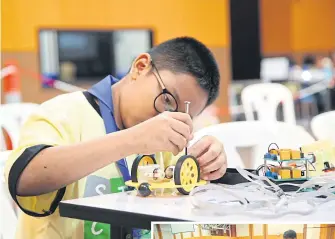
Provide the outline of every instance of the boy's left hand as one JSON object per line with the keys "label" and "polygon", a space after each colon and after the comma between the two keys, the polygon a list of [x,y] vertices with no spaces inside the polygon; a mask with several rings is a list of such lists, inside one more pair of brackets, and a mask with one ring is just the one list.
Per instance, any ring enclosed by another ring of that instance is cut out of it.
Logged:
{"label": "boy's left hand", "polygon": [[201,178],[205,180],[214,180],[218,179],[224,175],[226,171],[227,167],[227,162],[226,155],[223,144],[213,136],[204,136],[198,141],[188,149],[188,154],[194,156],[198,160],[200,167],[201,174]]}

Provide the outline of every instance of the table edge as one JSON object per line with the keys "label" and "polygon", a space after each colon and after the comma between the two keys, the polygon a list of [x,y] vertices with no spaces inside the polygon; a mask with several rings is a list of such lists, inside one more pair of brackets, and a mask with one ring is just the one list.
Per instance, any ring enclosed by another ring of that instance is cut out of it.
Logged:
{"label": "table edge", "polygon": [[129,212],[117,210],[112,209],[100,208],[75,204],[66,202],[60,202],[59,207],[59,212],[61,217],[71,218],[75,219],[91,221],[105,223],[115,226],[120,226],[128,228],[135,228],[146,229],[151,230],[151,222],[190,222],[190,221],[177,218],[171,218],[167,217],[150,215],[146,214],[136,213]]}

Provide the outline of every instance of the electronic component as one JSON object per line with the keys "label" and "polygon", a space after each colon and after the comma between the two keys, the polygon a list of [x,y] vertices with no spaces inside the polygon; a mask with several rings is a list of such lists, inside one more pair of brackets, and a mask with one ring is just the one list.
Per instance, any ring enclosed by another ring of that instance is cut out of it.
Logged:
{"label": "electronic component", "polygon": [[[140,155],[134,160],[131,171],[131,180],[124,183],[128,186],[135,188],[140,196],[147,197],[157,190],[161,190],[162,195],[165,189],[175,189],[182,194],[187,195],[197,186],[204,185],[208,182],[200,179],[200,167],[196,158],[187,154],[187,145],[185,148],[185,155],[179,158],[175,164],[165,168],[164,165],[163,155],[161,154],[159,165],[157,164],[153,155]],[[185,101],[185,109],[186,113],[189,113],[190,102]]]}
{"label": "electronic component", "polygon": [[[265,168],[264,169],[264,175],[270,179],[274,181],[282,182],[289,181],[294,181],[301,180],[305,181],[309,179],[309,167],[310,165],[314,168],[313,164],[316,160],[314,154],[309,153],[306,158],[304,153],[300,150],[288,149],[283,149],[279,148],[277,144],[271,143],[268,148],[268,152],[264,154],[264,165],[261,165],[258,171],[258,176],[261,167]],[[304,168],[304,171],[301,169]]]}

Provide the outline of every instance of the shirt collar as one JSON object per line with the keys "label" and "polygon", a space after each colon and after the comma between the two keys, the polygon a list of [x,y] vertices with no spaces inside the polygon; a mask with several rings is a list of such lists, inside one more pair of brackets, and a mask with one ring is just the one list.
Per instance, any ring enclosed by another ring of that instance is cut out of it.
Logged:
{"label": "shirt collar", "polygon": [[109,110],[113,111],[112,93],[111,86],[118,82],[119,80],[110,75],[106,77],[105,78],[94,85],[93,85],[89,91],[92,94],[102,103],[107,106]]}

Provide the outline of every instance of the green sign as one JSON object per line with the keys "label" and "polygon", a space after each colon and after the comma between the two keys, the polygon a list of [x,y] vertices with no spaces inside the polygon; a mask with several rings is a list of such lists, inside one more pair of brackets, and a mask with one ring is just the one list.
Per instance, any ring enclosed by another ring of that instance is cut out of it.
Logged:
{"label": "green sign", "polygon": [[[108,224],[101,223],[88,221],[84,221],[84,239],[110,239],[110,225]],[[97,180],[100,184],[96,185],[94,190],[92,191],[99,191],[98,195],[102,193],[102,190],[98,190],[102,188],[107,188],[111,189],[106,191],[108,192],[113,193],[123,192],[125,190],[126,186],[122,177],[117,178],[113,178],[109,180],[109,186],[105,183],[101,188],[101,184],[103,180],[98,181],[96,176],[93,180]],[[133,239],[150,239],[151,235],[150,231],[146,230],[135,230],[135,231]]]}

